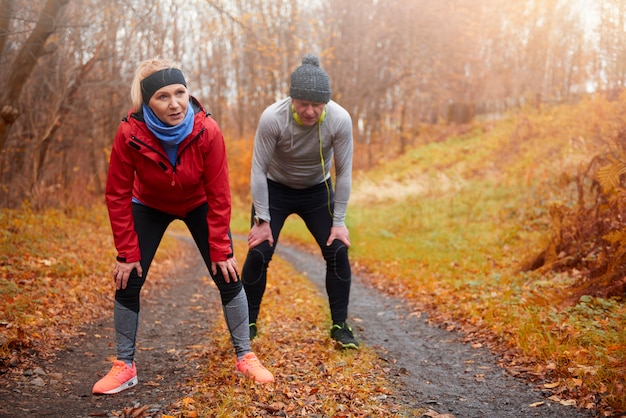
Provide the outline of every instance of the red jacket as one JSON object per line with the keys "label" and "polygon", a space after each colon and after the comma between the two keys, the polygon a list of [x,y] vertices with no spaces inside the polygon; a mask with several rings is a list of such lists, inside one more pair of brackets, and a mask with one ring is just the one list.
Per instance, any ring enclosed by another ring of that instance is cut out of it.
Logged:
{"label": "red jacket", "polygon": [[228,234],[231,214],[231,201],[225,145],[223,136],[216,122],[207,115],[202,105],[192,98],[187,111],[196,111],[192,132],[179,144],[175,170],[170,162],[159,140],[150,132],[145,123],[130,111],[120,125],[115,137],[111,154],[106,187],[106,201],[115,244],[119,259],[129,262],[140,261],[140,252],[131,208],[132,196],[148,207],[170,214],[181,217],[207,201],[209,207],[207,217],[209,233],[209,246],[212,261],[223,261],[232,256],[231,242]]}

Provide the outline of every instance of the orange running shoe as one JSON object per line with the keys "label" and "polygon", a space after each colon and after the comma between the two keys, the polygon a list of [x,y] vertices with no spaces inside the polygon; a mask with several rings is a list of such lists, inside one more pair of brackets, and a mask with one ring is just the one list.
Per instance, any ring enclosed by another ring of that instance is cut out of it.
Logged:
{"label": "orange running shoe", "polygon": [[243,374],[248,377],[253,378],[256,382],[263,383],[273,382],[274,380],[272,373],[262,366],[260,362],[254,353],[249,353],[236,362],[236,369]]}
{"label": "orange running shoe", "polygon": [[136,367],[134,361],[131,368],[123,361],[116,360],[113,364],[112,368],[107,375],[106,375],[93,386],[92,394],[115,394],[136,385],[138,383]]}

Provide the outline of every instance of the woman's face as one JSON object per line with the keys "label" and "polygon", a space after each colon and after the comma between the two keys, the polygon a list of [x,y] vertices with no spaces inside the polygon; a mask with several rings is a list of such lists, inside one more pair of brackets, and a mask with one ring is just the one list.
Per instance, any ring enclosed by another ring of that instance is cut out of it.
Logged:
{"label": "woman's face", "polygon": [[171,84],[163,87],[156,91],[150,99],[148,105],[159,119],[164,123],[171,126],[177,125],[183,121],[189,104],[189,95],[186,87],[182,84]]}

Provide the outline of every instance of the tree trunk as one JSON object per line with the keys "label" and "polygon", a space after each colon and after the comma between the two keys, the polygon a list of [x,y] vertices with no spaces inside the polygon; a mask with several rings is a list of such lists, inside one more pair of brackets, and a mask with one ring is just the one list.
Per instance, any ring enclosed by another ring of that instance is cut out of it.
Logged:
{"label": "tree trunk", "polygon": [[13,9],[12,0],[0,0],[0,9],[2,12],[0,15],[0,57],[3,53],[8,39],[10,23],[11,16]]}
{"label": "tree trunk", "polygon": [[77,93],[88,75],[94,67],[95,63],[99,61],[101,52],[103,45],[100,43],[97,47],[91,59],[82,66],[81,70],[66,93],[66,98],[59,108],[56,116],[46,130],[40,142],[39,153],[35,170],[35,175],[33,181],[35,186],[41,178],[41,174],[47,154],[49,144],[55,134],[61,126],[61,122],[70,112],[77,97]]}
{"label": "tree trunk", "polygon": [[9,134],[10,128],[20,115],[21,111],[17,105],[21,92],[36,64],[39,57],[44,54],[46,41],[54,31],[56,27],[57,16],[69,0],[47,0],[35,28],[21,49],[9,72],[7,79],[6,89],[2,94],[0,98],[0,152],[3,151]]}

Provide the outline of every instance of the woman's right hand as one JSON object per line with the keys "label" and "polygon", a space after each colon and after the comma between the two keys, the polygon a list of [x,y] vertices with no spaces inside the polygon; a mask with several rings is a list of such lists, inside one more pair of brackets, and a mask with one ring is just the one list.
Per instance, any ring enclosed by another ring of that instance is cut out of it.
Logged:
{"label": "woman's right hand", "polygon": [[139,261],[130,263],[126,263],[117,261],[115,266],[113,276],[116,286],[116,290],[125,289],[130,275],[135,268],[139,277],[142,277],[142,269]]}

